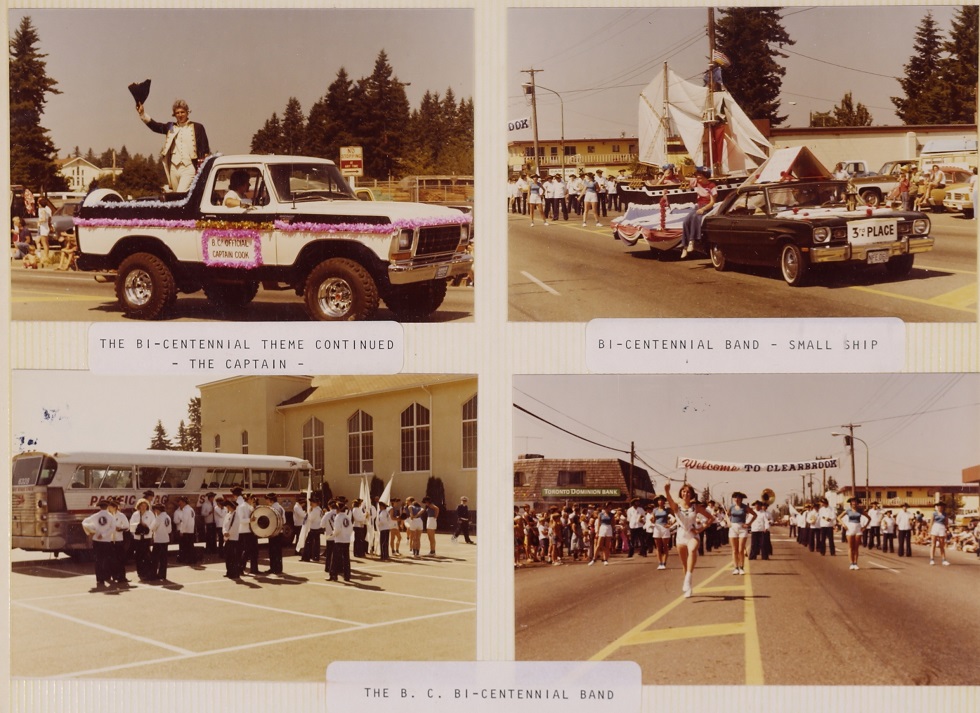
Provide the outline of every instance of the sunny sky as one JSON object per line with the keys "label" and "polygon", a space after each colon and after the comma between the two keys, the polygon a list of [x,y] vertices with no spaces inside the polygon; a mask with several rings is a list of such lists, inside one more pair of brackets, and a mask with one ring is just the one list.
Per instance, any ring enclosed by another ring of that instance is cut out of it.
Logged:
{"label": "sunny sky", "polygon": [[161,420],[170,438],[174,437],[181,419],[187,420],[187,405],[190,399],[200,395],[197,386],[207,381],[197,377],[142,376],[138,377],[103,376],[77,371],[16,371],[11,371],[11,454],[27,450],[56,451],[140,450],[148,448],[157,420]]}
{"label": "sunny sky", "polygon": [[[523,376],[514,377],[514,403],[566,430],[600,444],[628,452],[632,440],[660,492],[664,481],[655,471],[676,479],[684,476],[675,466],[678,456],[730,462],[782,463],[832,455],[841,458],[845,466],[832,474],[842,486],[851,484],[850,461],[841,437],[830,435],[846,423],[862,424],[854,434],[868,443],[869,451],[858,441],[855,458],[858,485],[864,485],[866,465],[870,465],[870,482],[882,484],[962,484],[961,470],[980,463],[980,375],[970,374],[813,375]],[[514,409],[514,454],[535,453],[558,458],[630,458],[622,453],[583,441]],[[700,487],[729,481],[713,489],[719,495],[738,488],[756,498],[765,486],[773,489],[782,502],[791,490],[801,490],[800,474],[762,475],[689,470],[688,479]]]}
{"label": "sunny sky", "polygon": [[[520,87],[530,76],[520,70],[539,69],[535,82],[562,95],[566,139],[636,136],[639,93],[667,63],[683,77],[699,81],[708,57],[705,8],[643,8],[593,9],[561,8],[512,9],[508,15],[508,121],[529,116],[531,111]],[[899,124],[889,98],[902,92],[897,80],[912,54],[916,27],[930,10],[941,32],[947,33],[957,8],[932,4],[928,6],[828,7],[785,7],[783,13],[785,29],[796,44],[785,49],[781,113],[789,116],[784,126],[808,126],[810,111],[829,111],[851,90],[855,101],[867,106],[877,125]],[[558,97],[544,89],[538,93],[539,139],[559,139],[562,114]],[[529,140],[534,136],[530,129],[512,132],[508,140]]]}
{"label": "sunny sky", "polygon": [[411,106],[416,109],[426,90],[443,94],[450,86],[458,99],[474,96],[473,12],[448,9],[288,10],[31,9],[9,11],[9,32],[14,32],[24,14],[30,16],[40,38],[40,51],[47,54],[47,69],[63,94],[51,96],[42,120],[63,157],[79,147],[83,155],[90,147],[97,153],[125,145],[130,153],[155,154],[163,142],[140,122],[127,85],[149,78],[152,83],[146,111],[156,120],[169,120],[174,99],[183,97],[191,107],[193,119],[205,124],[213,151],[227,154],[248,152],[252,134],[276,111],[281,117],[289,97],[297,97],[305,114],[326,91],[342,65],[353,81],[372,73],[378,53],[384,49],[399,81],[412,83],[405,89]]}

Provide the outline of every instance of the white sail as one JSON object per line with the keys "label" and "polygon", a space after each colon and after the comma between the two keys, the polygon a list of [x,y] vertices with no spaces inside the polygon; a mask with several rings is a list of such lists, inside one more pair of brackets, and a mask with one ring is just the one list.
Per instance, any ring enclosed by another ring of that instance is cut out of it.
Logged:
{"label": "white sail", "polygon": [[771,145],[727,92],[713,92],[713,112],[709,112],[708,88],[683,79],[667,67],[641,93],[639,104],[639,162],[652,165],[662,165],[668,162],[666,147],[668,135],[676,134],[680,136],[689,155],[696,165],[704,165],[704,133],[705,121],[711,118],[723,118],[725,122],[725,135],[723,155],[715,158],[725,172],[748,172],[764,162]]}

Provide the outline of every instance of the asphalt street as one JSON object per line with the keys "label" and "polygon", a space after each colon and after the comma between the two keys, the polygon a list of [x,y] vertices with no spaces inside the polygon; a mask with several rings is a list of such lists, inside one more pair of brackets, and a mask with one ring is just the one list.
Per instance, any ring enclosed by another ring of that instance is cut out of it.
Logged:
{"label": "asphalt street", "polygon": [[[224,562],[212,557],[198,565],[175,565],[176,547],[172,548],[167,583],[141,584],[129,565],[129,583],[98,590],[91,563],[13,550],[10,578],[10,670],[13,677],[304,681],[323,682],[327,664],[334,660],[473,660],[476,653],[476,547],[439,535],[435,557],[399,557],[384,563],[373,557],[352,560],[352,582],[328,582],[322,564],[286,556],[283,575],[244,576],[239,582],[224,578]],[[259,570],[269,569],[262,545]]]}
{"label": "asphalt street", "polygon": [[[92,274],[58,271],[48,267],[36,270],[22,270],[19,261],[11,261],[11,317],[17,321],[77,321],[100,322],[131,321],[123,313],[116,300],[112,283],[96,283]],[[209,303],[202,292],[179,296],[173,307],[163,317],[163,321],[241,321],[246,322],[305,321],[309,319],[303,307],[302,298],[289,291],[268,291],[260,289],[254,301],[244,309],[228,315]],[[444,304],[427,320],[431,322],[473,322],[473,287],[449,286]],[[394,315],[382,304],[374,320],[395,320]]]}
{"label": "asphalt street", "polygon": [[909,322],[974,322],[977,318],[977,222],[952,214],[930,214],[936,245],[932,251],[916,256],[914,269],[907,279],[892,280],[882,268],[865,269],[861,266],[839,266],[818,272],[812,284],[798,289],[786,285],[776,269],[735,266],[724,274],[714,270],[707,256],[700,253],[681,261],[679,250],[660,256],[641,243],[631,248],[613,238],[608,220],[620,213],[610,213],[597,229],[590,218],[587,228],[574,218],[544,225],[539,219],[532,228],[526,215],[509,214],[509,320],[514,321],[585,321],[600,318],[896,317]]}
{"label": "asphalt street", "polygon": [[656,557],[612,557],[609,566],[587,566],[583,561],[560,566],[540,565],[516,569],[516,653],[518,660],[633,660],[640,664],[645,685],[977,685],[980,679],[974,656],[980,645],[980,603],[976,596],[976,579],[980,572],[980,560],[973,554],[949,552],[950,566],[929,566],[926,547],[915,547],[911,559],[862,549],[859,570],[849,571],[846,553],[838,542],[836,556],[813,554],[788,538],[785,528],[774,530],[774,558],[747,562],[746,576],[733,576],[729,546],[698,558],[692,598],[681,596],[682,575],[676,550],[672,550],[666,571],[656,570]]}

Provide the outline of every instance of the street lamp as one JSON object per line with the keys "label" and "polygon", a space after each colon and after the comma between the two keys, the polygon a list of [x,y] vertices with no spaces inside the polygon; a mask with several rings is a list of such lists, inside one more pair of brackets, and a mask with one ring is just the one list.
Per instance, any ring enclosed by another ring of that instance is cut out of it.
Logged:
{"label": "street lamp", "polygon": [[729,484],[729,481],[722,481],[709,485],[708,491],[709,489],[709,495],[713,498],[715,498],[714,491],[715,487],[724,484]]}
{"label": "street lamp", "polygon": [[561,125],[560,150],[560,163],[562,180],[565,180],[565,163],[564,130],[564,117],[563,100],[560,94],[554,90],[532,82],[522,84],[526,96],[530,95],[535,106],[535,118],[536,116],[536,97],[535,93],[536,89],[542,89],[550,92],[554,94],[559,98],[560,106]]}

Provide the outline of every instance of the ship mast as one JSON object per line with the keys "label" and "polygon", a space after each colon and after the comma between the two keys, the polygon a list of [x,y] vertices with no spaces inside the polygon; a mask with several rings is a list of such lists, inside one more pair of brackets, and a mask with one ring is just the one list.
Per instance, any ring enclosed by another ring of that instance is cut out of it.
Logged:
{"label": "ship mast", "polygon": [[713,95],[715,90],[713,66],[715,54],[715,41],[714,8],[707,8],[708,16],[707,30],[709,49],[708,83],[707,102],[703,119],[707,128],[708,142],[709,171],[711,176],[715,178],[715,163],[713,154],[714,142],[714,130],[715,116]]}

